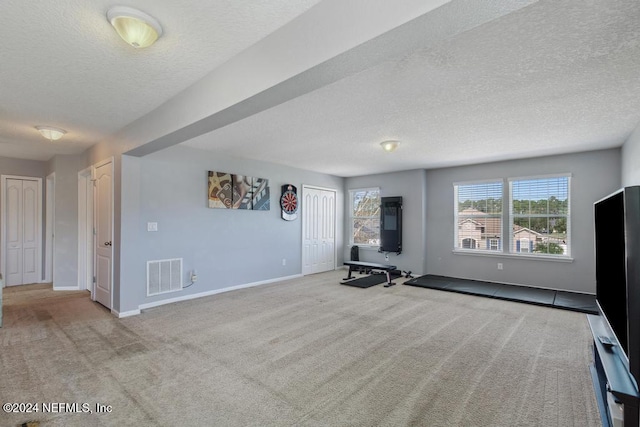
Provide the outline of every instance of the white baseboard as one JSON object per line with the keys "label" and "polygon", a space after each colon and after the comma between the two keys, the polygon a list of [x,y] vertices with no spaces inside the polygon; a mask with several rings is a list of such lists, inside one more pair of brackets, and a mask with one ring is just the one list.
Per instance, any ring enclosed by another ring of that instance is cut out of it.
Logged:
{"label": "white baseboard", "polygon": [[[199,298],[236,290],[258,286],[293,279],[303,277],[302,273],[294,275],[287,276],[239,285],[229,287],[220,289],[216,289],[195,294],[186,295],[169,299],[147,303],[139,305],[138,315],[142,310],[160,306],[177,302],[195,299]],[[133,312],[126,312],[128,313],[134,313]]]}
{"label": "white baseboard", "polygon": [[75,291],[79,290],[79,287],[77,286],[58,286],[54,285],[53,288],[54,291]]}
{"label": "white baseboard", "polygon": [[113,314],[117,317],[119,318],[123,318],[138,315],[141,313],[140,309],[133,310],[122,312],[122,313],[112,309],[111,312]]}

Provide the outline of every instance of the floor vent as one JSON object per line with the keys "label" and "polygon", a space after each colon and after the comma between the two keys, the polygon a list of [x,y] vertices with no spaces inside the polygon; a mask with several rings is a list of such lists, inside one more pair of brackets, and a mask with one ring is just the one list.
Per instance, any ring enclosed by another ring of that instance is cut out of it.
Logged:
{"label": "floor vent", "polygon": [[150,296],[182,290],[182,258],[176,258],[178,259],[156,260],[147,262],[147,296]]}

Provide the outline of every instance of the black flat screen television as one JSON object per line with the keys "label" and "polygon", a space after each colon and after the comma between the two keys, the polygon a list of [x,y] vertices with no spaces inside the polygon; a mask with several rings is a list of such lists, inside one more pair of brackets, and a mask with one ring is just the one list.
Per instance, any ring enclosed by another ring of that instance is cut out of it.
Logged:
{"label": "black flat screen television", "polygon": [[624,215],[624,192],[620,191],[595,204],[595,213],[596,289],[596,297],[602,313],[606,318],[612,331],[617,339],[625,354],[628,354],[627,294],[625,250]]}
{"label": "black flat screen television", "polygon": [[621,350],[623,361],[635,379],[640,378],[640,276],[640,208],[640,187],[627,187],[594,204],[595,238],[596,298],[601,315]]}

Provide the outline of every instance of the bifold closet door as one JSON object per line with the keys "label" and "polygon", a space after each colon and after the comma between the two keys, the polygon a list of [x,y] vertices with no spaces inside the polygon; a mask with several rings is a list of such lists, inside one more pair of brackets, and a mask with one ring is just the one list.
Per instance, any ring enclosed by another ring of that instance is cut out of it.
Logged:
{"label": "bifold closet door", "polygon": [[5,280],[7,286],[35,283],[40,281],[38,264],[39,256],[38,223],[40,204],[38,188],[38,182],[34,180],[12,179],[6,179],[6,186],[6,242],[6,275]]}
{"label": "bifold closet door", "polygon": [[335,237],[336,191],[303,187],[303,202],[301,206],[303,214],[303,262],[302,271],[304,275],[335,270]]}

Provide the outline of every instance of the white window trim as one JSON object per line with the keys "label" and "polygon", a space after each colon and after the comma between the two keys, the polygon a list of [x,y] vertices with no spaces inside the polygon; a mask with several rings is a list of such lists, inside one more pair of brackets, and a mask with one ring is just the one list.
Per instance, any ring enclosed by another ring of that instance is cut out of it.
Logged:
{"label": "white window trim", "polygon": [[453,182],[454,187],[460,186],[471,185],[487,184],[491,183],[502,182],[504,186],[504,178],[494,178],[492,179],[473,180],[467,181],[463,181]]}
{"label": "white window trim", "polygon": [[552,178],[561,178],[565,177],[570,178],[572,177],[572,173],[559,173],[555,174],[545,174],[539,175],[523,176],[511,177],[507,178],[508,182],[514,181],[527,180],[549,179]]}
{"label": "white window trim", "polygon": [[[379,197],[381,197],[381,191],[380,187],[370,187],[366,188],[359,188],[349,189],[349,228],[350,231],[349,238],[350,247],[356,245],[354,242],[354,220],[353,213],[354,209],[353,202],[353,197],[356,192],[363,192],[378,191]],[[378,249],[379,245],[362,244],[358,243],[357,245],[358,247],[366,250],[373,249]]]}
{"label": "white window trim", "polygon": [[[486,247],[475,249],[467,249],[458,245],[459,239],[458,214],[458,186],[487,184],[500,182],[502,186],[502,211],[500,215],[501,225],[501,230],[502,230],[500,239],[505,238],[502,235],[504,231],[504,208],[505,204],[504,195],[505,181],[502,177],[498,179],[489,179],[469,181],[453,182],[454,190],[454,243],[453,252],[476,254],[503,254],[504,248],[496,250],[486,249]],[[486,217],[492,217],[489,213]]]}
{"label": "white window trim", "polygon": [[[560,173],[558,174],[552,174],[517,177],[511,177],[507,178],[508,184],[508,190],[509,234],[508,238],[509,244],[505,255],[516,257],[550,260],[556,260],[568,262],[573,262],[571,255],[572,250],[571,227],[571,205],[572,201],[571,190],[572,173]],[[543,179],[556,178],[562,178],[564,177],[568,178],[567,192],[568,202],[566,218],[567,218],[567,241],[570,243],[567,245],[568,253],[564,255],[541,254],[526,252],[512,252],[511,249],[515,244],[512,228],[514,217],[512,208],[512,198],[513,190],[512,185],[514,181]]]}
{"label": "white window trim", "polygon": [[499,251],[488,251],[468,250],[456,249],[451,252],[455,255],[466,255],[498,258],[527,259],[538,261],[545,261],[571,263],[575,260],[568,256],[563,256],[539,254],[534,254],[526,253],[522,254],[514,253],[507,253]]}

